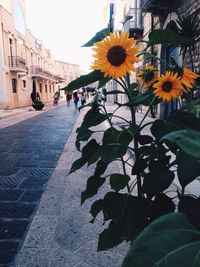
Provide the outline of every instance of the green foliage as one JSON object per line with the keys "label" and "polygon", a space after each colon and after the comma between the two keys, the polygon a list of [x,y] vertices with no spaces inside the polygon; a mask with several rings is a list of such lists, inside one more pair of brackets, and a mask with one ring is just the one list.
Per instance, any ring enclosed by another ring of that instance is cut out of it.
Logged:
{"label": "green foliage", "polygon": [[104,80],[104,76],[102,72],[98,71],[93,71],[88,74],[84,75],[82,75],[78,78],[69,83],[66,87],[65,87],[61,89],[66,91],[66,92],[75,90],[80,88],[91,84],[98,81]]}
{"label": "green foliage", "polygon": [[110,32],[108,28],[104,28],[104,29],[96,33],[96,35],[89,41],[85,44],[84,43],[83,47],[87,47],[94,46],[92,45],[96,42],[98,42],[102,40],[108,35],[110,34]]}
{"label": "green foliage", "polygon": [[171,213],[160,218],[155,221],[146,228],[136,239],[132,244],[129,251],[124,260],[122,267],[164,267],[169,266],[173,267],[180,266],[184,267],[193,266],[199,266],[200,264],[199,250],[200,246],[200,231],[194,228],[184,214],[180,213],[175,214]]}
{"label": "green foliage", "polygon": [[148,45],[150,46],[158,44],[167,44],[184,45],[190,45],[194,44],[194,40],[191,38],[186,37],[181,35],[181,34],[175,32],[168,29],[163,30],[161,29],[157,29],[152,31],[149,33],[149,41]]}
{"label": "green foliage", "polygon": [[[86,164],[94,166],[93,170],[86,182],[86,187],[81,196],[81,204],[91,198],[95,198],[90,210],[92,217],[91,224],[101,213],[104,221],[98,242],[98,251],[110,249],[125,241],[130,241],[131,247],[121,266],[126,267],[133,266],[137,267],[200,266],[199,258],[200,232],[200,222],[199,215],[200,197],[192,195],[187,195],[186,187],[199,180],[200,174],[200,118],[192,111],[200,102],[199,98],[181,107],[162,119],[156,118],[147,123],[145,120],[153,107],[163,103],[162,97],[155,96],[155,82],[147,88],[142,88],[142,85],[131,81],[129,74],[121,78],[113,79],[118,86],[108,91],[106,85],[112,78],[104,78],[104,73],[96,70],[73,81],[64,90],[71,91],[96,82],[97,89],[102,88],[103,95],[113,95],[117,98],[125,97],[123,103],[116,102],[116,109],[110,112],[109,105],[99,102],[97,94],[92,102],[87,104],[87,111],[81,124],[77,131],[76,146],[80,153],[80,157],[73,162],[69,173],[79,170]],[[148,46],[163,44],[192,48],[199,37],[194,33],[197,29],[195,23],[191,34],[187,33],[186,24],[180,22],[178,32],[158,29],[150,32]],[[143,51],[140,55],[150,55],[155,59],[166,65],[166,69],[178,73],[180,80],[183,66],[178,66],[172,59],[170,65],[157,57]],[[91,46],[96,42],[103,40],[109,33],[107,28],[96,34],[85,46]],[[126,109],[130,116],[124,117],[116,113],[122,108]],[[137,110],[141,105],[146,107],[146,112],[137,117]],[[100,199],[96,199],[100,191],[106,194]],[[120,119],[123,125],[114,123],[116,118]],[[117,161],[121,167],[120,171],[115,168]],[[126,17],[124,23],[132,17]],[[146,128],[150,125],[150,131]]]}
{"label": "green foliage", "polygon": [[184,151],[186,153],[198,159],[200,159],[200,132],[198,131],[187,129],[185,130],[181,130],[173,132],[170,133],[164,136],[161,140],[164,141],[169,141],[178,145],[178,147]]}

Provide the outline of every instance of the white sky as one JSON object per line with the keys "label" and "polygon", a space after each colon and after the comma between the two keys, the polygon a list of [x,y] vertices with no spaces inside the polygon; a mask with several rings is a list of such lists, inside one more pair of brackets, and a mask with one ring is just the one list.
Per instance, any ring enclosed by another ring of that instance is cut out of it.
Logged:
{"label": "white sky", "polygon": [[95,34],[97,32],[104,28],[102,8],[105,0],[29,0],[25,0],[26,4],[26,14],[27,28],[30,29],[34,37],[41,40],[45,48],[50,49],[52,54],[55,59],[80,65],[80,69],[86,73],[90,72],[89,67],[92,61],[92,52],[91,48],[80,47],[92,38]]}

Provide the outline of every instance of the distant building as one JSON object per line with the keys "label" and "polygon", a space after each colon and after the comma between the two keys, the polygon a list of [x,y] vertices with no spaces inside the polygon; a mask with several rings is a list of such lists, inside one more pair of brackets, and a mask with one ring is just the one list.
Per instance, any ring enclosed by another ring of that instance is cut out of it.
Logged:
{"label": "distant building", "polygon": [[39,92],[43,102],[51,102],[53,99],[53,94],[59,89],[71,81],[71,80],[80,75],[79,66],[74,64],[57,61],[52,56],[50,51],[43,46],[41,41],[34,37],[26,27],[26,23],[25,0],[0,0],[0,21],[1,25],[0,34],[0,41],[2,45],[0,47],[0,108],[7,109],[17,108],[31,105],[30,95],[34,87]]}

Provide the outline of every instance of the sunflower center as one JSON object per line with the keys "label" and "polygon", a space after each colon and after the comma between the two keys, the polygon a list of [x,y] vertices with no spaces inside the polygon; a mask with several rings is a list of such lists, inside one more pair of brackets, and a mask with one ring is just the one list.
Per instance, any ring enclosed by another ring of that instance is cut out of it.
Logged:
{"label": "sunflower center", "polygon": [[152,71],[146,71],[144,74],[144,80],[145,82],[152,81],[154,78],[154,72]]}
{"label": "sunflower center", "polygon": [[107,58],[111,65],[118,66],[119,66],[123,63],[125,62],[126,56],[126,52],[124,48],[120,46],[114,46],[110,48],[107,54]]}
{"label": "sunflower center", "polygon": [[171,91],[172,87],[172,83],[168,81],[166,81],[163,85],[162,89],[164,92],[168,92]]}

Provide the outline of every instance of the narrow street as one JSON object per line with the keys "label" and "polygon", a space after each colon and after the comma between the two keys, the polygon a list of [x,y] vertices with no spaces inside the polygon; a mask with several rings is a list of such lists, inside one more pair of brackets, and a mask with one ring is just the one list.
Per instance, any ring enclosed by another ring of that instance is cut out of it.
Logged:
{"label": "narrow street", "polygon": [[[35,116],[22,121],[7,127],[0,128],[0,266],[8,266],[12,262],[24,239],[28,228],[36,210],[41,196],[56,165],[77,118],[78,114],[73,105],[67,106],[65,104],[44,112],[40,112]],[[0,121],[1,125],[6,119]]]}

